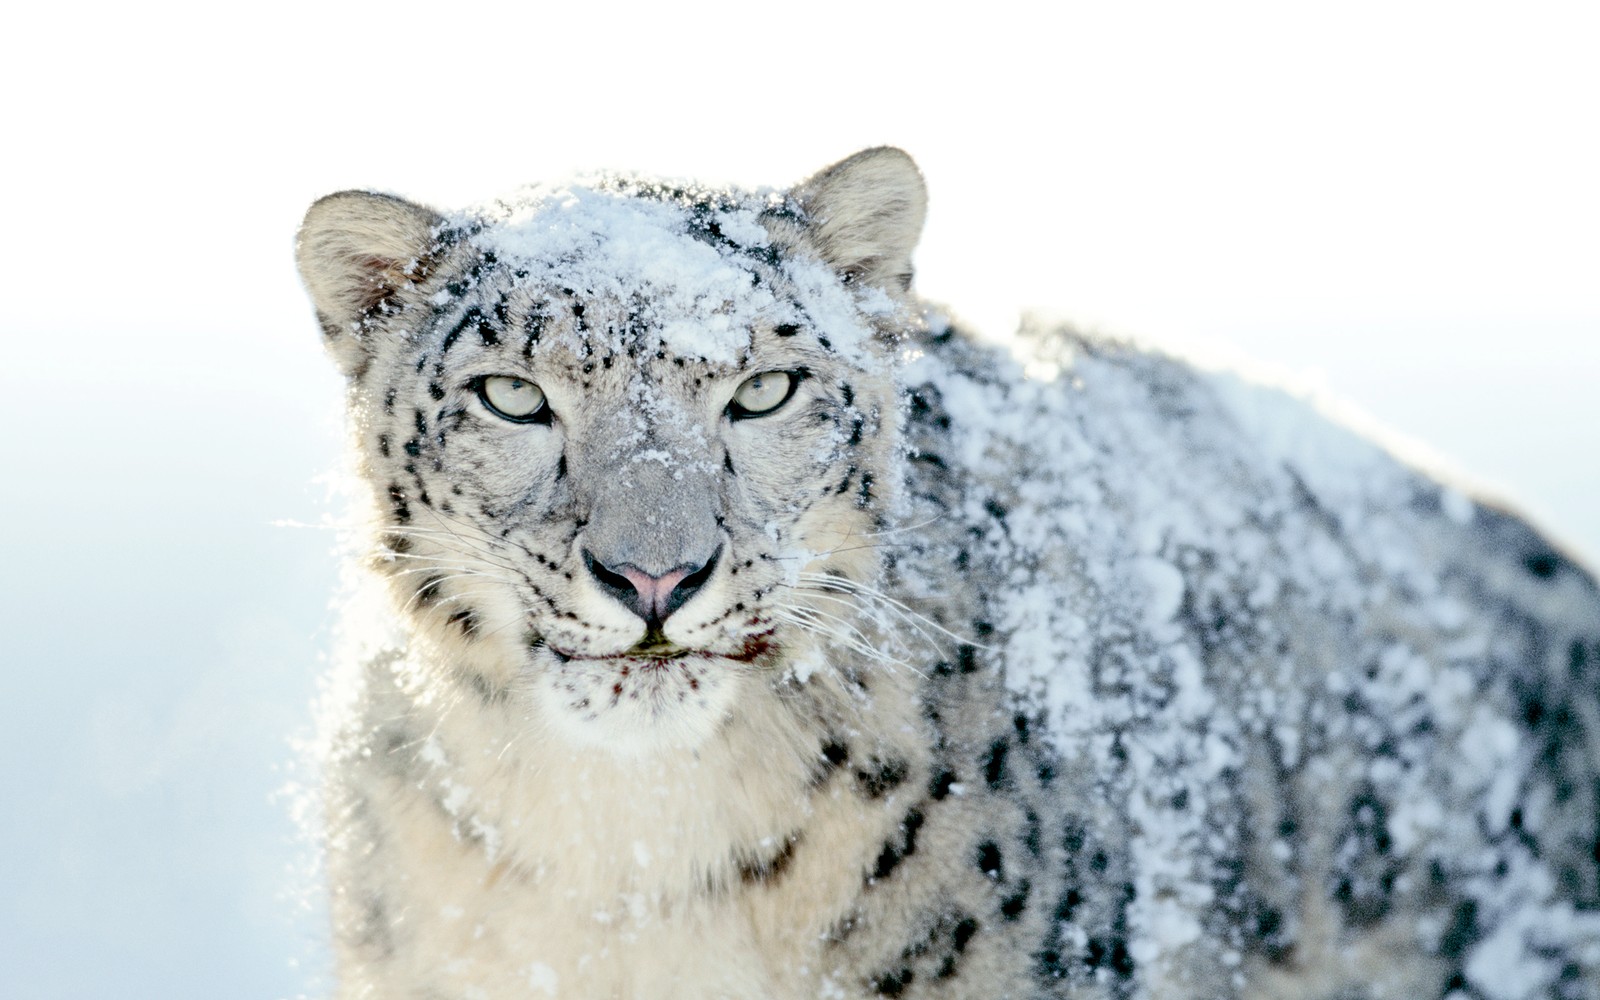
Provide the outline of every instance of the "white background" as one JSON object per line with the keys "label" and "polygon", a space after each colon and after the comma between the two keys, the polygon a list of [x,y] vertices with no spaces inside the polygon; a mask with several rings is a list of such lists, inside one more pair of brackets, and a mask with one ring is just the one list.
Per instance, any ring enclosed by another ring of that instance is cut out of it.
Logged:
{"label": "white background", "polygon": [[999,336],[1024,305],[1163,344],[1238,352],[1353,401],[1592,556],[1600,552],[1600,18],[1592,4],[1053,4],[983,3],[930,14],[925,4],[708,4],[671,8],[379,4],[181,5],[39,5],[9,14],[0,50],[0,175],[5,181],[0,371],[6,444],[0,486],[0,994],[27,998],[284,997],[317,990],[321,919],[294,899],[314,883],[279,789],[295,779],[288,738],[307,734],[335,579],[329,532],[272,526],[329,512],[318,476],[336,466],[338,387],[292,267],[293,229],[312,198],[345,187],[374,187],[453,207],[575,169],[610,167],[756,184],[786,184],[865,145],[900,144],[921,162],[934,197],[917,279],[922,289]]}

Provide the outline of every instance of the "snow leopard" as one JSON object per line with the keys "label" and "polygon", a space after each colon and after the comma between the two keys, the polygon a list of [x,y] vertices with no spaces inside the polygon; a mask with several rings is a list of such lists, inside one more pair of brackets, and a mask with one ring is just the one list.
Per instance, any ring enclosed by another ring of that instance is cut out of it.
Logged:
{"label": "snow leopard", "polygon": [[383,194],[347,190],[314,203],[300,229],[296,256],[332,358],[345,377],[354,461],[371,508],[359,558],[386,596],[329,709],[324,836],[341,999],[819,1000],[823,999],[1600,1000],[1600,592],[1590,571],[1515,514],[1353,432],[1314,400],[1119,339],[1033,322],[1008,341],[983,341],[910,289],[927,200],[921,172],[903,151],[876,147],[783,189],[744,189],[613,174],[539,186],[452,214]]}

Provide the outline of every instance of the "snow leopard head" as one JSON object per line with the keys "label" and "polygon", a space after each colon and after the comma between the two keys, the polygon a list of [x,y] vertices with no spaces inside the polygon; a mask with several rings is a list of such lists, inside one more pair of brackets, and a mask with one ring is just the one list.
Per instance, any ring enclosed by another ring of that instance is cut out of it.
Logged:
{"label": "snow leopard head", "polygon": [[716,729],[746,689],[816,656],[817,632],[848,633],[848,595],[878,571],[873,536],[894,500],[897,405],[889,367],[912,320],[904,296],[926,203],[921,178],[906,154],[886,147],[857,154],[788,192],[739,192],[610,177],[588,186],[537,187],[473,213],[449,216],[389,196],[347,191],[316,202],[302,226],[297,257],[333,356],[346,375],[360,467],[376,501],[376,557],[413,635],[485,700],[513,706],[573,744],[619,749],[695,743]]}

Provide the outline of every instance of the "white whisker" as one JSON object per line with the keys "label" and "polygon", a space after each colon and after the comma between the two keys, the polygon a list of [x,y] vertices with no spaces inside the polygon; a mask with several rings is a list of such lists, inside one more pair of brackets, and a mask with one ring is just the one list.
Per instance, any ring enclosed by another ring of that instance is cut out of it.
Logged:
{"label": "white whisker", "polygon": [[951,640],[988,651],[996,651],[994,647],[983,644],[972,637],[960,635],[873,586],[835,575],[806,572],[801,572],[798,577],[802,583],[810,585],[795,588],[812,592],[834,591],[858,595],[872,602],[896,610],[908,624],[919,622]]}
{"label": "white whisker", "polygon": [[[868,659],[893,666],[910,666],[903,661],[870,644],[864,635],[835,616],[828,615],[809,608],[782,607],[773,609],[774,618],[805,630],[852,651]],[[844,634],[838,629],[842,625],[854,634]]]}

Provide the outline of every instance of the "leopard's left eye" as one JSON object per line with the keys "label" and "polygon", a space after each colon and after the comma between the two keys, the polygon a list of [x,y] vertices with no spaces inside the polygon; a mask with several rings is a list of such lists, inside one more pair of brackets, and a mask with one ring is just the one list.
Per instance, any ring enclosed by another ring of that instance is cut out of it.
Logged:
{"label": "leopard's left eye", "polygon": [[514,423],[530,423],[543,422],[547,419],[548,409],[544,393],[536,383],[514,376],[490,376],[479,382],[478,395],[484,406],[497,416]]}
{"label": "leopard's left eye", "polygon": [[762,416],[778,409],[790,398],[799,380],[793,372],[773,371],[755,375],[745,380],[735,392],[729,405],[730,416],[736,419]]}

